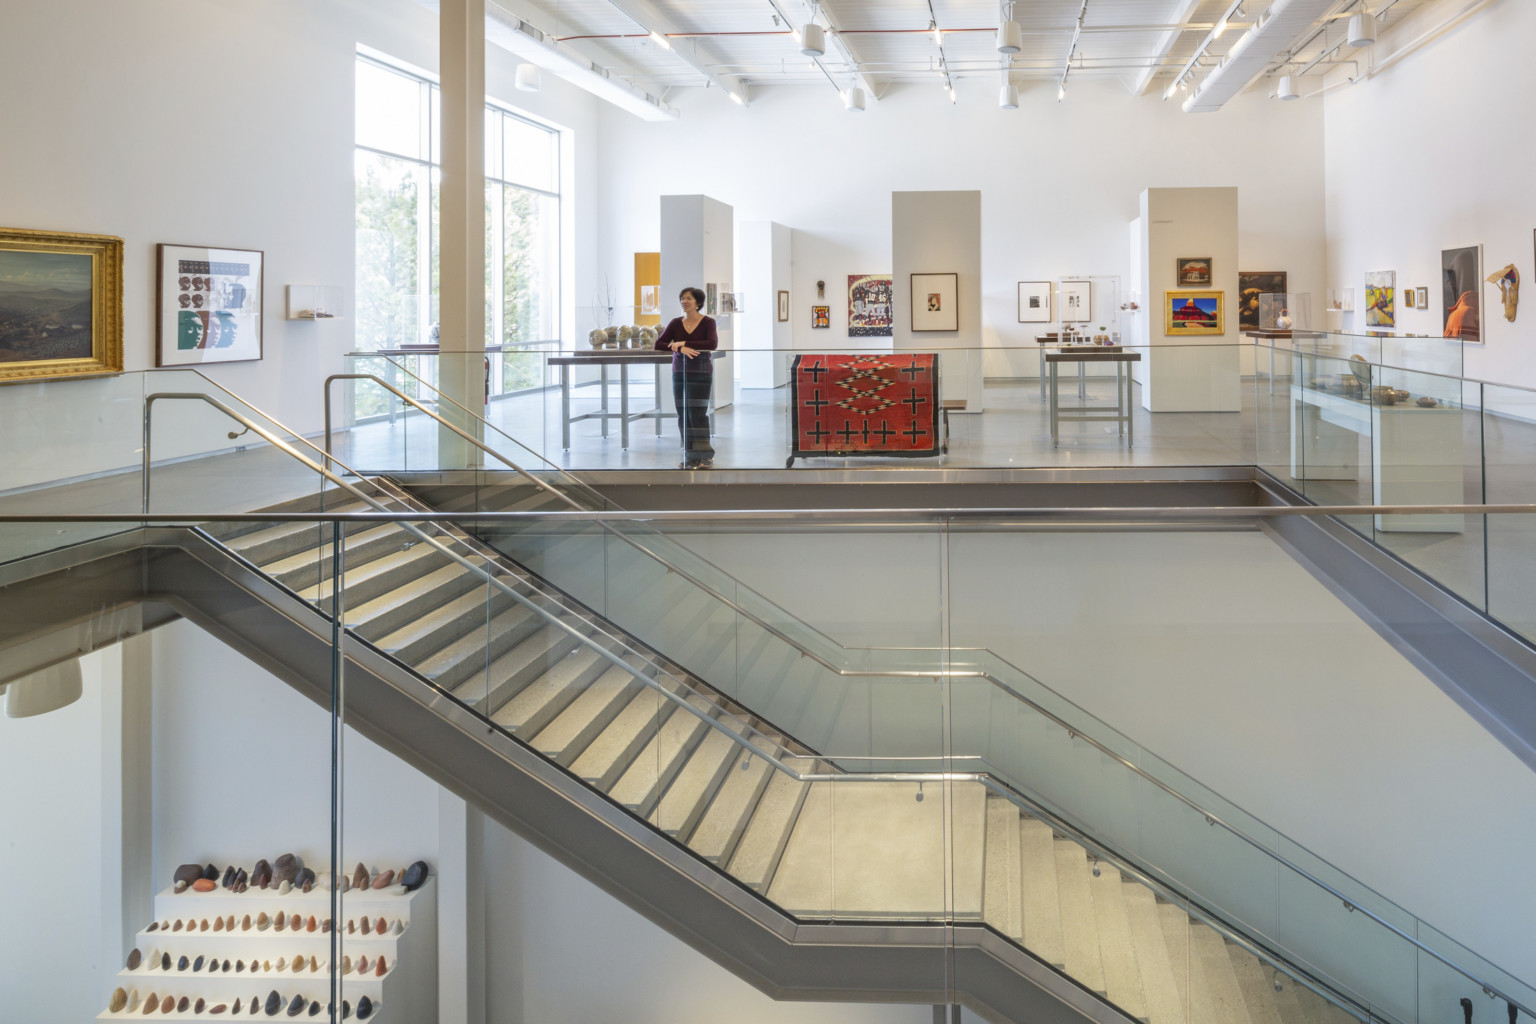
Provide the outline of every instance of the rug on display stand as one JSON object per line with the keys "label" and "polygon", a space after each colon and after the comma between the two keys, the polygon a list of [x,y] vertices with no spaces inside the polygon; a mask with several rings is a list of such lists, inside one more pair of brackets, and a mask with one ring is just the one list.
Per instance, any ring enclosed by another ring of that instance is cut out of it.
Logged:
{"label": "rug on display stand", "polygon": [[917,353],[856,355],[803,354],[796,356],[792,367],[790,408],[792,451],[785,466],[791,466],[796,458],[818,457],[871,456],[920,458],[939,456],[944,450],[940,433],[940,397],[938,355]]}

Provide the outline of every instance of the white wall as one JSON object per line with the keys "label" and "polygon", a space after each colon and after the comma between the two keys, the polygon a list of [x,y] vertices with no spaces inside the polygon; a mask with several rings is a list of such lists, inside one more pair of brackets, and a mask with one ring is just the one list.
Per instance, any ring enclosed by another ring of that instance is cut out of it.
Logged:
{"label": "white wall", "polygon": [[[980,244],[984,197],[978,191],[925,191],[892,193],[892,248],[894,325],[891,345],[894,351],[919,352],[940,351],[941,400],[964,399],[968,414],[984,411],[983,367],[976,355],[982,340],[981,303],[982,274]],[[913,273],[956,273],[957,331],[917,332],[912,329],[911,306]]]}
{"label": "white wall", "polygon": [[[1148,186],[1237,186],[1243,231],[1238,250],[1243,269],[1288,268],[1298,288],[1319,289],[1323,219],[1321,102],[1279,103],[1242,96],[1218,114],[1190,116],[1156,97],[1130,97],[1118,83],[1079,80],[1063,104],[1045,84],[1025,88],[1018,111],[999,110],[994,83],[960,81],[957,106],[937,87],[899,86],[860,116],[846,112],[831,87],[758,89],[749,108],[738,108],[716,90],[679,90],[670,101],[683,112],[678,122],[650,125],[609,110],[600,115],[605,152],[646,154],[604,177],[599,209],[604,266],[617,282],[631,280],[630,253],[655,248],[659,235],[655,196],[703,191],[733,206],[741,220],[776,220],[795,229],[791,322],[797,349],[846,348],[846,275],[891,270],[891,191],[977,189],[983,192],[982,264],[983,344],[1026,348],[1017,373],[1035,374],[1034,336],[1043,325],[1017,323],[1016,282],[1092,274],[1128,274],[1125,225],[1138,214],[1138,194]],[[817,280],[826,280],[833,328],[819,332],[809,327]],[[989,359],[989,374],[1008,374],[1010,361],[998,352]]]}
{"label": "white wall", "polygon": [[[1364,273],[1395,269],[1399,288],[1426,286],[1430,294],[1429,310],[1397,309],[1397,331],[1439,337],[1441,333],[1440,250],[1482,243],[1486,275],[1512,261],[1520,271],[1528,293],[1534,275],[1532,230],[1536,225],[1536,195],[1524,182],[1536,158],[1536,138],[1524,113],[1506,100],[1536,93],[1536,67],[1530,56],[1536,41],[1536,3],[1503,0],[1492,3],[1456,28],[1356,84],[1334,87],[1324,98],[1327,187],[1327,285],[1355,288],[1357,313],[1334,317],[1347,329],[1364,331]],[[1505,322],[1496,287],[1484,284],[1482,326],[1486,343],[1466,345],[1465,372],[1469,377],[1536,388],[1536,351],[1530,344],[1530,300],[1527,296],[1517,323]],[[1466,0],[1441,0],[1415,12],[1365,53],[1361,71],[1369,71],[1467,5]]]}
{"label": "white wall", "polygon": [[[221,245],[265,251],[264,358],[258,362],[208,365],[206,375],[301,433],[321,429],[321,380],[346,368],[341,355],[352,348],[352,320],[289,322],[282,319],[285,283],[343,284],[350,315],[354,297],[353,125],[355,53],[360,43],[430,71],[437,66],[436,17],[413,0],[264,0],[258,5],[211,4],[197,0],[137,0],[132,4],[60,0],[46,4],[8,5],[0,38],[0,93],[27,99],[0,105],[0,133],[10,154],[0,195],[0,225],[118,235],[125,239],[125,364],[132,371],[155,366],[155,244],[163,242]],[[131,465],[139,436],[138,412],[109,399],[124,392],[120,382],[77,382],[6,389],[0,407],[9,437],[25,432],[49,438],[46,459],[7,464],[0,488]],[[487,93],[521,110],[574,129],[572,182],[577,190],[574,265],[566,300],[590,290],[596,225],[588,203],[596,188],[596,99],[546,74],[541,94],[518,93],[511,86],[516,60],[493,46],[487,59]]]}

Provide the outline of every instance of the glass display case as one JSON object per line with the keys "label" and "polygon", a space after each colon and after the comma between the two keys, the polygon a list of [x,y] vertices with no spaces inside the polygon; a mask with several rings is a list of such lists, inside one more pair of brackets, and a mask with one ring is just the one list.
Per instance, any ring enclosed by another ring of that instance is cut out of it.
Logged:
{"label": "glass display case", "polygon": [[1313,329],[1310,293],[1263,293],[1259,296],[1258,329],[1261,333],[1275,332],[1304,331]]}

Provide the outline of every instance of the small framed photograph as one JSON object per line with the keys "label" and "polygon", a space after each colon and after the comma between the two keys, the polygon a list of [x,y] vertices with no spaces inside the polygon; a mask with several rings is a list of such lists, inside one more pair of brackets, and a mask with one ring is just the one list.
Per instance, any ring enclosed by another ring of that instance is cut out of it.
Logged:
{"label": "small framed photograph", "polygon": [[1052,287],[1049,281],[1018,282],[1018,323],[1047,323],[1052,321]]}
{"label": "small framed photograph", "polygon": [[916,332],[958,331],[958,273],[914,273],[910,275],[911,287],[911,331]]}
{"label": "small framed photograph", "polygon": [[1220,291],[1190,291],[1179,290],[1165,292],[1165,335],[1169,337],[1180,337],[1224,334],[1224,293]]}
{"label": "small framed photograph", "polygon": [[260,360],[263,354],[263,251],[160,243],[157,264],[157,367]]}
{"label": "small framed photograph", "polygon": [[1197,258],[1176,258],[1176,285],[1180,288],[1207,288],[1212,282],[1212,260],[1207,256]]}
{"label": "small framed photograph", "polygon": [[1418,287],[1414,289],[1416,306],[1422,309],[1428,309],[1428,288],[1427,287]]}
{"label": "small framed photograph", "polygon": [[789,291],[780,289],[777,293],[777,322],[789,322]]}
{"label": "small framed photograph", "polygon": [[830,325],[830,307],[826,305],[818,305],[812,307],[813,316],[812,329],[827,329]]}
{"label": "small framed photograph", "polygon": [[0,383],[114,374],[123,372],[123,239],[113,236],[0,228]]}
{"label": "small framed photograph", "polygon": [[1092,320],[1092,286],[1089,280],[1063,280],[1060,286],[1058,303],[1059,307],[1059,318],[1061,322],[1087,322]]}

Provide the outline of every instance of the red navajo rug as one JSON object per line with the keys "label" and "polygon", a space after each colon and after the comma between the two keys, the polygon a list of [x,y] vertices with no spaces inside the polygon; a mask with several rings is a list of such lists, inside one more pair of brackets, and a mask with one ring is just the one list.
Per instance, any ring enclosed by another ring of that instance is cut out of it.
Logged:
{"label": "red navajo rug", "polygon": [[791,378],[791,432],[793,448],[788,464],[798,457],[869,455],[904,457],[932,457],[941,454],[938,356],[932,353],[879,355],[800,355],[795,357]]}

